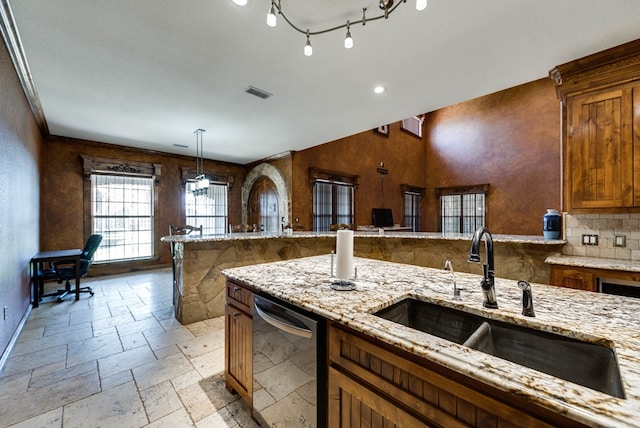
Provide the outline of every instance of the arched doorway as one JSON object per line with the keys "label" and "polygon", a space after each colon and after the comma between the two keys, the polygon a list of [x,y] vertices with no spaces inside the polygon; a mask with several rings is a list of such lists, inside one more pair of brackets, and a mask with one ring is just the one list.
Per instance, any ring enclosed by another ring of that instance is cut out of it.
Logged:
{"label": "arched doorway", "polygon": [[272,180],[264,176],[256,180],[251,188],[248,201],[248,224],[256,224],[257,228],[266,232],[280,232],[279,206],[278,193],[276,186]]}
{"label": "arched doorway", "polygon": [[278,219],[282,220],[284,218],[283,224],[290,223],[290,214],[289,210],[290,204],[286,181],[279,169],[268,163],[262,163],[251,170],[247,175],[242,186],[242,224],[254,224],[249,219],[249,196],[255,182],[264,177],[268,177],[275,186],[277,192],[278,210]]}

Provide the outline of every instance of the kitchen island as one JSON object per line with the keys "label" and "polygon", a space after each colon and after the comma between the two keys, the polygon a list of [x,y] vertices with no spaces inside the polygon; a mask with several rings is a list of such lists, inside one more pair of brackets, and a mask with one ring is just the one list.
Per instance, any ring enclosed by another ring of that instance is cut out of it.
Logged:
{"label": "kitchen island", "polygon": [[[174,243],[174,260],[176,268],[174,283],[174,308],[176,320],[186,324],[219,316],[224,313],[224,299],[225,279],[219,274],[223,269],[240,266],[327,254],[335,249],[336,233],[296,232],[291,234],[237,233],[218,235],[176,235],[162,237],[161,241]],[[356,256],[428,267],[442,268],[446,259],[451,260],[457,272],[480,272],[480,267],[466,262],[472,235],[460,234],[385,232],[383,236],[375,232],[364,232],[356,231],[354,242],[354,252]],[[566,241],[560,240],[546,240],[541,236],[493,235],[496,261],[496,275],[503,278],[520,279],[536,282],[548,282],[550,267],[544,262],[548,256],[560,254]]]}
{"label": "kitchen island", "polygon": [[[223,270],[223,274],[234,283],[246,286],[255,293],[269,295],[326,318],[330,324],[381,343],[389,350],[395,349],[420,363],[417,368],[434,365],[463,378],[478,391],[488,390],[487,399],[502,400],[534,416],[547,412],[562,418],[570,425],[624,427],[640,426],[640,299],[599,294],[532,283],[536,318],[522,316],[521,291],[514,280],[497,278],[495,282],[499,309],[485,309],[479,283],[481,276],[457,272],[457,285],[463,289],[460,300],[454,299],[451,273],[441,270],[360,258],[354,259],[359,272],[355,291],[335,291],[330,288],[330,256],[312,257]],[[381,318],[372,314],[408,297],[459,309],[489,318],[612,347],[616,355],[625,398],[619,398],[533,370]],[[483,404],[484,398],[472,403],[480,408]],[[512,426],[520,426],[523,421],[511,420]],[[411,389],[412,379],[410,372],[406,387]],[[360,352],[354,359],[364,361]],[[342,376],[343,370],[339,367],[335,373]],[[558,425],[557,420],[545,426]]]}

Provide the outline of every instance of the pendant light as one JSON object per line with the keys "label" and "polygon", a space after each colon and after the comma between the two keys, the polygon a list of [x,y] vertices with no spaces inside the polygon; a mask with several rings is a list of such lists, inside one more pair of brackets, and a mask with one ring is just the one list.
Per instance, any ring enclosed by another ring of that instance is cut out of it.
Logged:
{"label": "pendant light", "polygon": [[209,180],[204,171],[203,144],[203,133],[206,132],[204,129],[199,128],[193,132],[196,136],[196,176],[192,186],[192,190],[195,195],[207,194],[209,186]]}

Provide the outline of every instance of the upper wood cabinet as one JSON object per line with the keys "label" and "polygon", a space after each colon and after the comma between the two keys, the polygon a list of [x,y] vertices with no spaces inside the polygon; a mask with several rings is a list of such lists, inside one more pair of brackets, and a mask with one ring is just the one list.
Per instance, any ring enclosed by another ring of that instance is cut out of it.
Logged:
{"label": "upper wood cabinet", "polygon": [[597,208],[630,207],[634,206],[633,189],[633,109],[633,95],[640,96],[639,90],[628,85],[567,98],[567,130],[566,161],[568,194],[570,206],[575,209],[584,208]]}
{"label": "upper wood cabinet", "polygon": [[563,106],[563,210],[571,212],[640,212],[640,39],[557,67],[549,73],[556,82],[558,96]]}

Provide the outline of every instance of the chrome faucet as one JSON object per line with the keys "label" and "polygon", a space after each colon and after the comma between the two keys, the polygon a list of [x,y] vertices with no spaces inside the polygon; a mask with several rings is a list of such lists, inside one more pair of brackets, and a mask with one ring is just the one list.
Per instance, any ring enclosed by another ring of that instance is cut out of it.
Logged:
{"label": "chrome faucet", "polygon": [[480,227],[474,233],[471,244],[468,261],[478,263],[481,261],[479,251],[480,242],[484,236],[485,246],[485,262],[482,266],[483,270],[483,278],[481,282],[481,286],[484,297],[483,307],[495,309],[498,308],[495,291],[495,286],[494,253],[493,242],[491,234],[486,227]]}
{"label": "chrome faucet", "polygon": [[449,270],[451,273],[453,285],[454,299],[455,300],[460,300],[460,291],[461,289],[457,287],[455,273],[453,268],[452,263],[448,258],[445,262],[444,268],[445,270]]}
{"label": "chrome faucet", "polygon": [[531,285],[526,281],[522,280],[517,283],[519,288],[523,291],[522,296],[522,304],[523,306],[522,315],[530,317],[535,317],[535,314],[533,305],[532,290]]}

